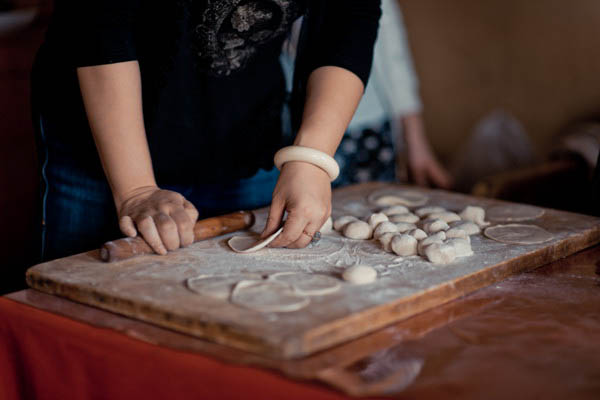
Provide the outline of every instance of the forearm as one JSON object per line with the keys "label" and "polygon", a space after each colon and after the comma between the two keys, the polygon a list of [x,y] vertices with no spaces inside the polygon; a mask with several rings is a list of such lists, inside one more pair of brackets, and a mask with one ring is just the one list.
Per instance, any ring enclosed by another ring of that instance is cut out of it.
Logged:
{"label": "forearm", "polygon": [[363,84],[359,77],[346,69],[330,66],[319,68],[312,72],[308,80],[307,93],[302,123],[294,143],[296,145],[310,147],[324,152],[330,155],[334,154],[348,125],[354,114],[364,90]]}
{"label": "forearm", "polygon": [[137,61],[79,68],[77,71],[85,108],[97,149],[117,207],[130,195],[140,188],[156,185],[144,127],[142,106],[140,73]]}

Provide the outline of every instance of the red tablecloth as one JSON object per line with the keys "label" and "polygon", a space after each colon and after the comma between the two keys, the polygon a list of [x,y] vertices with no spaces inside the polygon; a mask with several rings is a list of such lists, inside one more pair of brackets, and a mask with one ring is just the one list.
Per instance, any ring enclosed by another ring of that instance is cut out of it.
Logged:
{"label": "red tablecloth", "polygon": [[295,382],[265,370],[229,365],[201,355],[181,352],[145,343],[110,330],[97,328],[0,297],[0,400],[23,399],[179,399],[230,399],[249,398],[272,399],[341,399],[343,395],[316,384]]}

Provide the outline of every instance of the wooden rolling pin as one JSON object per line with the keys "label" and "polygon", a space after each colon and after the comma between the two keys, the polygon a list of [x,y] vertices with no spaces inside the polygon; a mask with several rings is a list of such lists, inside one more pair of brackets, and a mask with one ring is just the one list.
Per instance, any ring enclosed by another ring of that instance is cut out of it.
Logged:
{"label": "wooden rolling pin", "polygon": [[[197,221],[194,227],[194,242],[204,240],[251,227],[255,221],[255,217],[253,213],[248,211],[239,211],[234,213],[229,214]],[[103,261],[110,262],[121,261],[138,255],[147,254],[154,254],[154,252],[144,239],[138,236],[133,238],[124,238],[105,243],[100,250],[100,256]]]}

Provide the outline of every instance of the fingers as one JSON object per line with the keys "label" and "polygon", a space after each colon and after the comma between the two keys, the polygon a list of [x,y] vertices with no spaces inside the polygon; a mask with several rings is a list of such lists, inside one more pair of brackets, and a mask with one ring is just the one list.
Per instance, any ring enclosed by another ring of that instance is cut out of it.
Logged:
{"label": "fingers", "polygon": [[179,236],[179,242],[182,247],[188,246],[194,242],[194,223],[186,211],[182,209],[180,209],[170,214],[177,227],[177,229]]}
{"label": "fingers", "polygon": [[283,217],[285,209],[285,203],[277,199],[279,198],[274,198],[270,207],[269,214],[266,225],[260,238],[265,238],[273,234],[280,227]]}
{"label": "fingers", "polygon": [[174,250],[180,247],[180,239],[177,225],[173,219],[168,215],[164,213],[158,213],[154,218],[155,223],[162,242],[166,248],[170,251]]}
{"label": "fingers", "polygon": [[196,208],[192,203],[187,200],[184,200],[183,206],[184,210],[187,214],[194,225],[198,219],[199,213]]}
{"label": "fingers", "polygon": [[122,233],[129,237],[133,237],[137,236],[137,231],[135,227],[134,223],[131,217],[129,216],[124,216],[119,219],[119,226]]}
{"label": "fingers", "polygon": [[297,210],[291,210],[286,221],[282,233],[268,246],[273,247],[286,247],[300,239],[300,237],[309,221],[304,215],[306,214]]}
{"label": "fingers", "polygon": [[304,228],[299,238],[295,241],[286,247],[291,248],[304,248],[310,244],[315,234],[320,228],[323,224],[314,223],[310,221]]}
{"label": "fingers", "polygon": [[145,216],[136,221],[136,224],[141,235],[144,239],[157,254],[163,255],[167,255],[167,250],[163,243],[156,226],[154,220],[151,216]]}

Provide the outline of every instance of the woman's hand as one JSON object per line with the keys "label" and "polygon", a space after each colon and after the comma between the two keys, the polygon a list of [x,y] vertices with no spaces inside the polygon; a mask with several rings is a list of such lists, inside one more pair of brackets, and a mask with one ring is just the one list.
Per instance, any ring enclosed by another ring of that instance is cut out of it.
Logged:
{"label": "woman's hand", "polygon": [[311,242],[313,236],[323,225],[331,213],[331,185],[329,175],[322,169],[309,163],[301,162],[287,162],[282,168],[279,179],[273,194],[273,198],[266,226],[261,237],[266,238],[280,228],[285,210],[288,214],[282,234],[270,244],[270,247],[304,248]]}
{"label": "woman's hand", "polygon": [[122,232],[129,237],[134,237],[140,234],[156,253],[163,255],[172,250],[190,245],[194,240],[193,228],[198,217],[198,212],[194,206],[180,194],[172,191],[162,190],[155,186],[146,186],[134,190],[123,197],[124,199],[118,207],[119,225]]}

